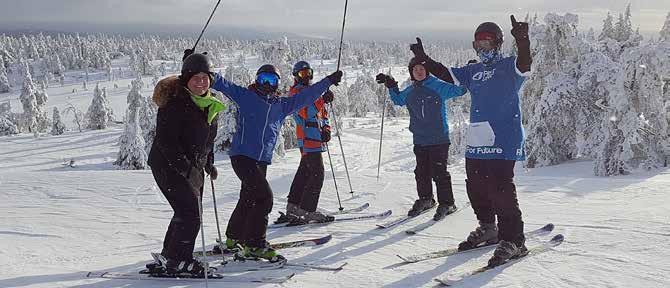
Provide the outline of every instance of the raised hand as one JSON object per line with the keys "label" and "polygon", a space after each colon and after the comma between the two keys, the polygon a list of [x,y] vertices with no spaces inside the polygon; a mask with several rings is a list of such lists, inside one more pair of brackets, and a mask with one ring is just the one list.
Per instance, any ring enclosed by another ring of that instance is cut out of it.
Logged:
{"label": "raised hand", "polygon": [[517,22],[513,14],[510,17],[512,25],[512,28],[511,33],[517,41],[522,40],[528,39],[529,27],[528,23],[524,22]]}
{"label": "raised hand", "polygon": [[414,53],[415,57],[417,57],[418,60],[424,61],[427,56],[425,53],[422,43],[421,39],[418,37],[416,37],[416,41],[418,42],[410,45],[410,50]]}

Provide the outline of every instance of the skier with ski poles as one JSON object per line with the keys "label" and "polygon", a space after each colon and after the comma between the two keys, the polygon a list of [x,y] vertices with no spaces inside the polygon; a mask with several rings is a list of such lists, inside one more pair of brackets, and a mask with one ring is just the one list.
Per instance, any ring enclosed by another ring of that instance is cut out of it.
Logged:
{"label": "skier with ski poles", "polygon": [[[486,22],[479,25],[474,34],[473,47],[482,62],[457,68],[448,68],[427,56],[419,39],[409,47],[416,57],[426,62],[426,66],[431,73],[442,80],[464,86],[470,91],[471,96],[470,123],[466,155],[466,190],[480,225],[459,246],[459,250],[468,250],[483,244],[499,243],[488,263],[489,266],[496,266],[510,259],[525,256],[527,252],[523,230],[524,224],[518,202],[514,181],[514,171],[515,161],[525,160],[524,143],[524,135],[521,119],[519,89],[530,72],[532,62],[528,32],[528,23],[517,22],[512,14],[511,19],[512,28],[511,33],[515,38],[518,51],[518,56],[504,57],[500,51],[504,39],[502,30],[496,23]],[[494,224],[497,216],[498,225]]]}
{"label": "skier with ski poles", "polygon": [[414,152],[416,159],[415,177],[419,199],[415,201],[407,216],[414,217],[436,205],[433,195],[432,181],[436,182],[438,207],[433,219],[437,221],[456,211],[453,194],[450,174],[447,170],[449,146],[450,146],[449,131],[446,110],[447,100],[465,94],[465,89],[440,80],[430,75],[426,70],[424,62],[417,58],[412,58],[408,66],[412,82],[410,86],[400,92],[397,82],[389,75],[379,73],[376,77],[377,83],[383,83],[389,90],[389,96],[395,105],[407,106],[410,116],[409,130],[413,133]]}
{"label": "skier with ski poles", "polygon": [[[324,180],[324,168],[322,154],[327,149],[325,145],[331,138],[331,131],[328,120],[328,116],[325,105],[332,102],[334,98],[334,93],[328,90],[312,104],[301,109],[293,115],[296,122],[296,133],[301,156],[299,167],[291,185],[286,208],[286,214],[281,215],[275,223],[284,223],[288,222],[293,225],[297,225],[312,222],[330,222],[334,220],[334,216],[326,215],[316,210]],[[295,81],[288,95],[293,96],[304,89],[310,86],[313,78],[313,70],[307,61],[298,61],[291,70]]]}
{"label": "skier with ski poles", "polygon": [[285,118],[306,106],[314,103],[332,85],[338,85],[342,78],[342,72],[338,70],[313,85],[305,88],[291,97],[281,97],[277,94],[280,78],[278,71],[273,65],[265,64],[258,69],[255,82],[248,88],[241,87],[216,74],[213,89],[220,91],[235,103],[238,109],[237,128],[233,137],[229,153],[233,170],[241,181],[240,198],[229,220],[226,233],[227,239],[225,244],[228,249],[234,249],[241,246],[241,255],[246,258],[261,258],[274,262],[285,258],[271,248],[266,240],[268,217],[273,205],[273,197],[271,188],[266,178],[267,166],[271,164],[272,156],[278,135]]}
{"label": "skier with ski poles", "polygon": [[[218,113],[225,108],[224,104],[212,95],[209,89],[213,83],[212,62],[206,54],[193,54],[185,58],[178,78],[173,77],[159,82],[154,90],[153,99],[158,106],[156,133],[148,159],[155,180],[157,185],[172,207],[174,214],[166,232],[161,255],[164,259],[163,263],[151,263],[147,265],[147,272],[151,274],[172,277],[185,274],[197,278],[205,277],[205,265],[192,258],[193,251],[202,220],[200,212],[204,182],[204,172],[208,173],[212,179],[216,179],[218,174],[213,164],[214,156],[214,140],[217,134]],[[208,275],[213,271],[207,271]]]}

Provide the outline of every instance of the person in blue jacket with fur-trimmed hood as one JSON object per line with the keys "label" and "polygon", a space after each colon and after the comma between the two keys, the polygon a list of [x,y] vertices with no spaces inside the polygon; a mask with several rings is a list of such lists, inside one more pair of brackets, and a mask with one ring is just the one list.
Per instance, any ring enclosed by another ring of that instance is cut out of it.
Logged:
{"label": "person in blue jacket with fur-trimmed hood", "polygon": [[409,130],[413,133],[414,152],[416,156],[415,176],[419,198],[408,213],[408,216],[417,216],[422,212],[435,206],[436,202],[433,197],[433,188],[431,180],[435,182],[439,206],[434,216],[434,220],[440,220],[449,214],[457,210],[454,201],[450,174],[447,170],[449,146],[450,146],[449,131],[446,110],[447,100],[465,94],[465,89],[440,80],[430,75],[425,68],[424,63],[416,58],[412,58],[408,67],[413,84],[400,92],[397,82],[390,75],[380,74],[376,76],[377,83],[384,83],[389,90],[390,97],[395,105],[407,106],[410,116]]}
{"label": "person in blue jacket with fur-trimmed hood", "polygon": [[278,71],[273,65],[265,64],[258,69],[255,82],[248,88],[241,87],[216,74],[213,89],[220,91],[235,103],[238,109],[237,130],[233,137],[229,153],[233,170],[241,181],[240,197],[228,223],[226,234],[226,245],[228,249],[242,246],[243,257],[263,258],[274,262],[285,259],[271,248],[266,240],[268,217],[273,205],[273,197],[271,188],[266,178],[267,167],[271,162],[275,145],[285,118],[304,107],[313,103],[332,85],[338,85],[343,75],[341,71],[336,71],[318,82],[302,90],[291,97],[281,97],[277,94],[280,78]]}

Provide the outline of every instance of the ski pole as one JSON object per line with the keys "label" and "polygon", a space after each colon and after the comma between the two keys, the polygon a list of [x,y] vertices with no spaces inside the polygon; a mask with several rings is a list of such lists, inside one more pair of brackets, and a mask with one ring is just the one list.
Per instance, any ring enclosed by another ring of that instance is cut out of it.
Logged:
{"label": "ski pole", "polygon": [[381,122],[380,141],[379,147],[378,162],[377,177],[377,181],[379,181],[380,175],[381,157],[382,153],[383,135],[384,122],[386,106],[386,100],[387,98],[385,96],[382,109]]}
{"label": "ski pole", "polygon": [[215,217],[217,227],[218,237],[218,242],[220,246],[223,242],[220,227],[218,216],[217,204],[216,200],[214,184],[214,180],[210,177],[211,188],[213,200]]}
{"label": "ski pole", "polygon": [[[203,215],[202,198],[201,196],[198,202],[199,206],[200,228],[201,237],[202,243],[202,250],[203,256],[206,256],[205,239]],[[205,283],[206,288],[208,288],[208,281],[209,263],[206,261],[204,261],[205,269],[204,273]]]}
{"label": "ski pole", "polygon": [[[354,192],[352,186],[345,155],[340,135],[340,130],[338,125],[336,116],[335,111],[333,107],[333,103],[331,101],[330,105],[330,109],[333,116],[334,123],[338,140],[342,154],[343,161],[348,182],[350,189],[350,193],[353,194]],[[344,14],[343,18],[339,48],[337,67],[336,71],[339,71],[341,62],[342,49],[343,43],[343,37],[346,20],[346,16],[348,3],[348,0],[345,0]]]}
{"label": "ski pole", "polygon": [[341,211],[344,210],[344,209],[341,203],[339,192],[335,176],[335,173],[333,164],[331,156],[329,149],[328,143],[326,142],[324,142],[326,146],[327,154],[329,159],[329,163],[331,168],[332,175],[335,187],[337,197],[339,208],[337,208]]}
{"label": "ski pole", "polygon": [[198,38],[197,39],[192,49],[192,51],[196,52],[195,51],[195,50],[200,40],[209,24],[211,20],[221,1],[222,0],[218,0],[218,1],[210,15]]}

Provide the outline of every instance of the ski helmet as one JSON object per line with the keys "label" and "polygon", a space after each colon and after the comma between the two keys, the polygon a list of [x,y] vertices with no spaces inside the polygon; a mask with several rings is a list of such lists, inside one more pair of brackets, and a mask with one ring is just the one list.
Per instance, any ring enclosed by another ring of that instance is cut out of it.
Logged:
{"label": "ski helmet", "polygon": [[203,72],[209,74],[213,73],[212,69],[214,65],[212,61],[208,55],[197,53],[189,56],[184,59],[181,70],[181,76],[190,76],[185,79],[190,79],[190,77],[198,73]]}
{"label": "ski helmet", "polygon": [[496,24],[492,22],[485,22],[481,24],[477,27],[477,28],[474,35],[476,40],[479,33],[487,33],[492,35],[496,37],[495,38],[490,40],[495,40],[498,45],[502,44],[504,40],[504,35],[502,29]]}
{"label": "ski helmet", "polygon": [[[303,70],[307,69],[312,70],[312,69],[309,63],[305,61],[299,61],[293,66],[292,74],[295,78],[299,78],[301,77],[297,74],[302,70]],[[311,77],[311,72],[310,74],[310,79]]]}
{"label": "ski helmet", "polygon": [[256,75],[258,75],[264,72],[272,73],[276,75],[277,75],[278,78],[282,78],[281,77],[278,70],[273,65],[269,64],[264,64],[266,65],[262,65],[257,71]]}
{"label": "ski helmet", "polygon": [[269,64],[261,65],[256,74],[256,79],[255,84],[257,91],[264,95],[269,95],[277,90],[279,85],[280,75],[278,71],[274,66]]}
{"label": "ski helmet", "polygon": [[[413,57],[410,61],[408,65],[408,67],[410,75],[411,80],[415,81],[413,73],[413,68],[417,65],[421,65],[425,68],[425,61],[423,61],[416,58],[418,57]],[[426,76],[430,75],[429,74],[428,69],[424,69],[426,70]]]}

